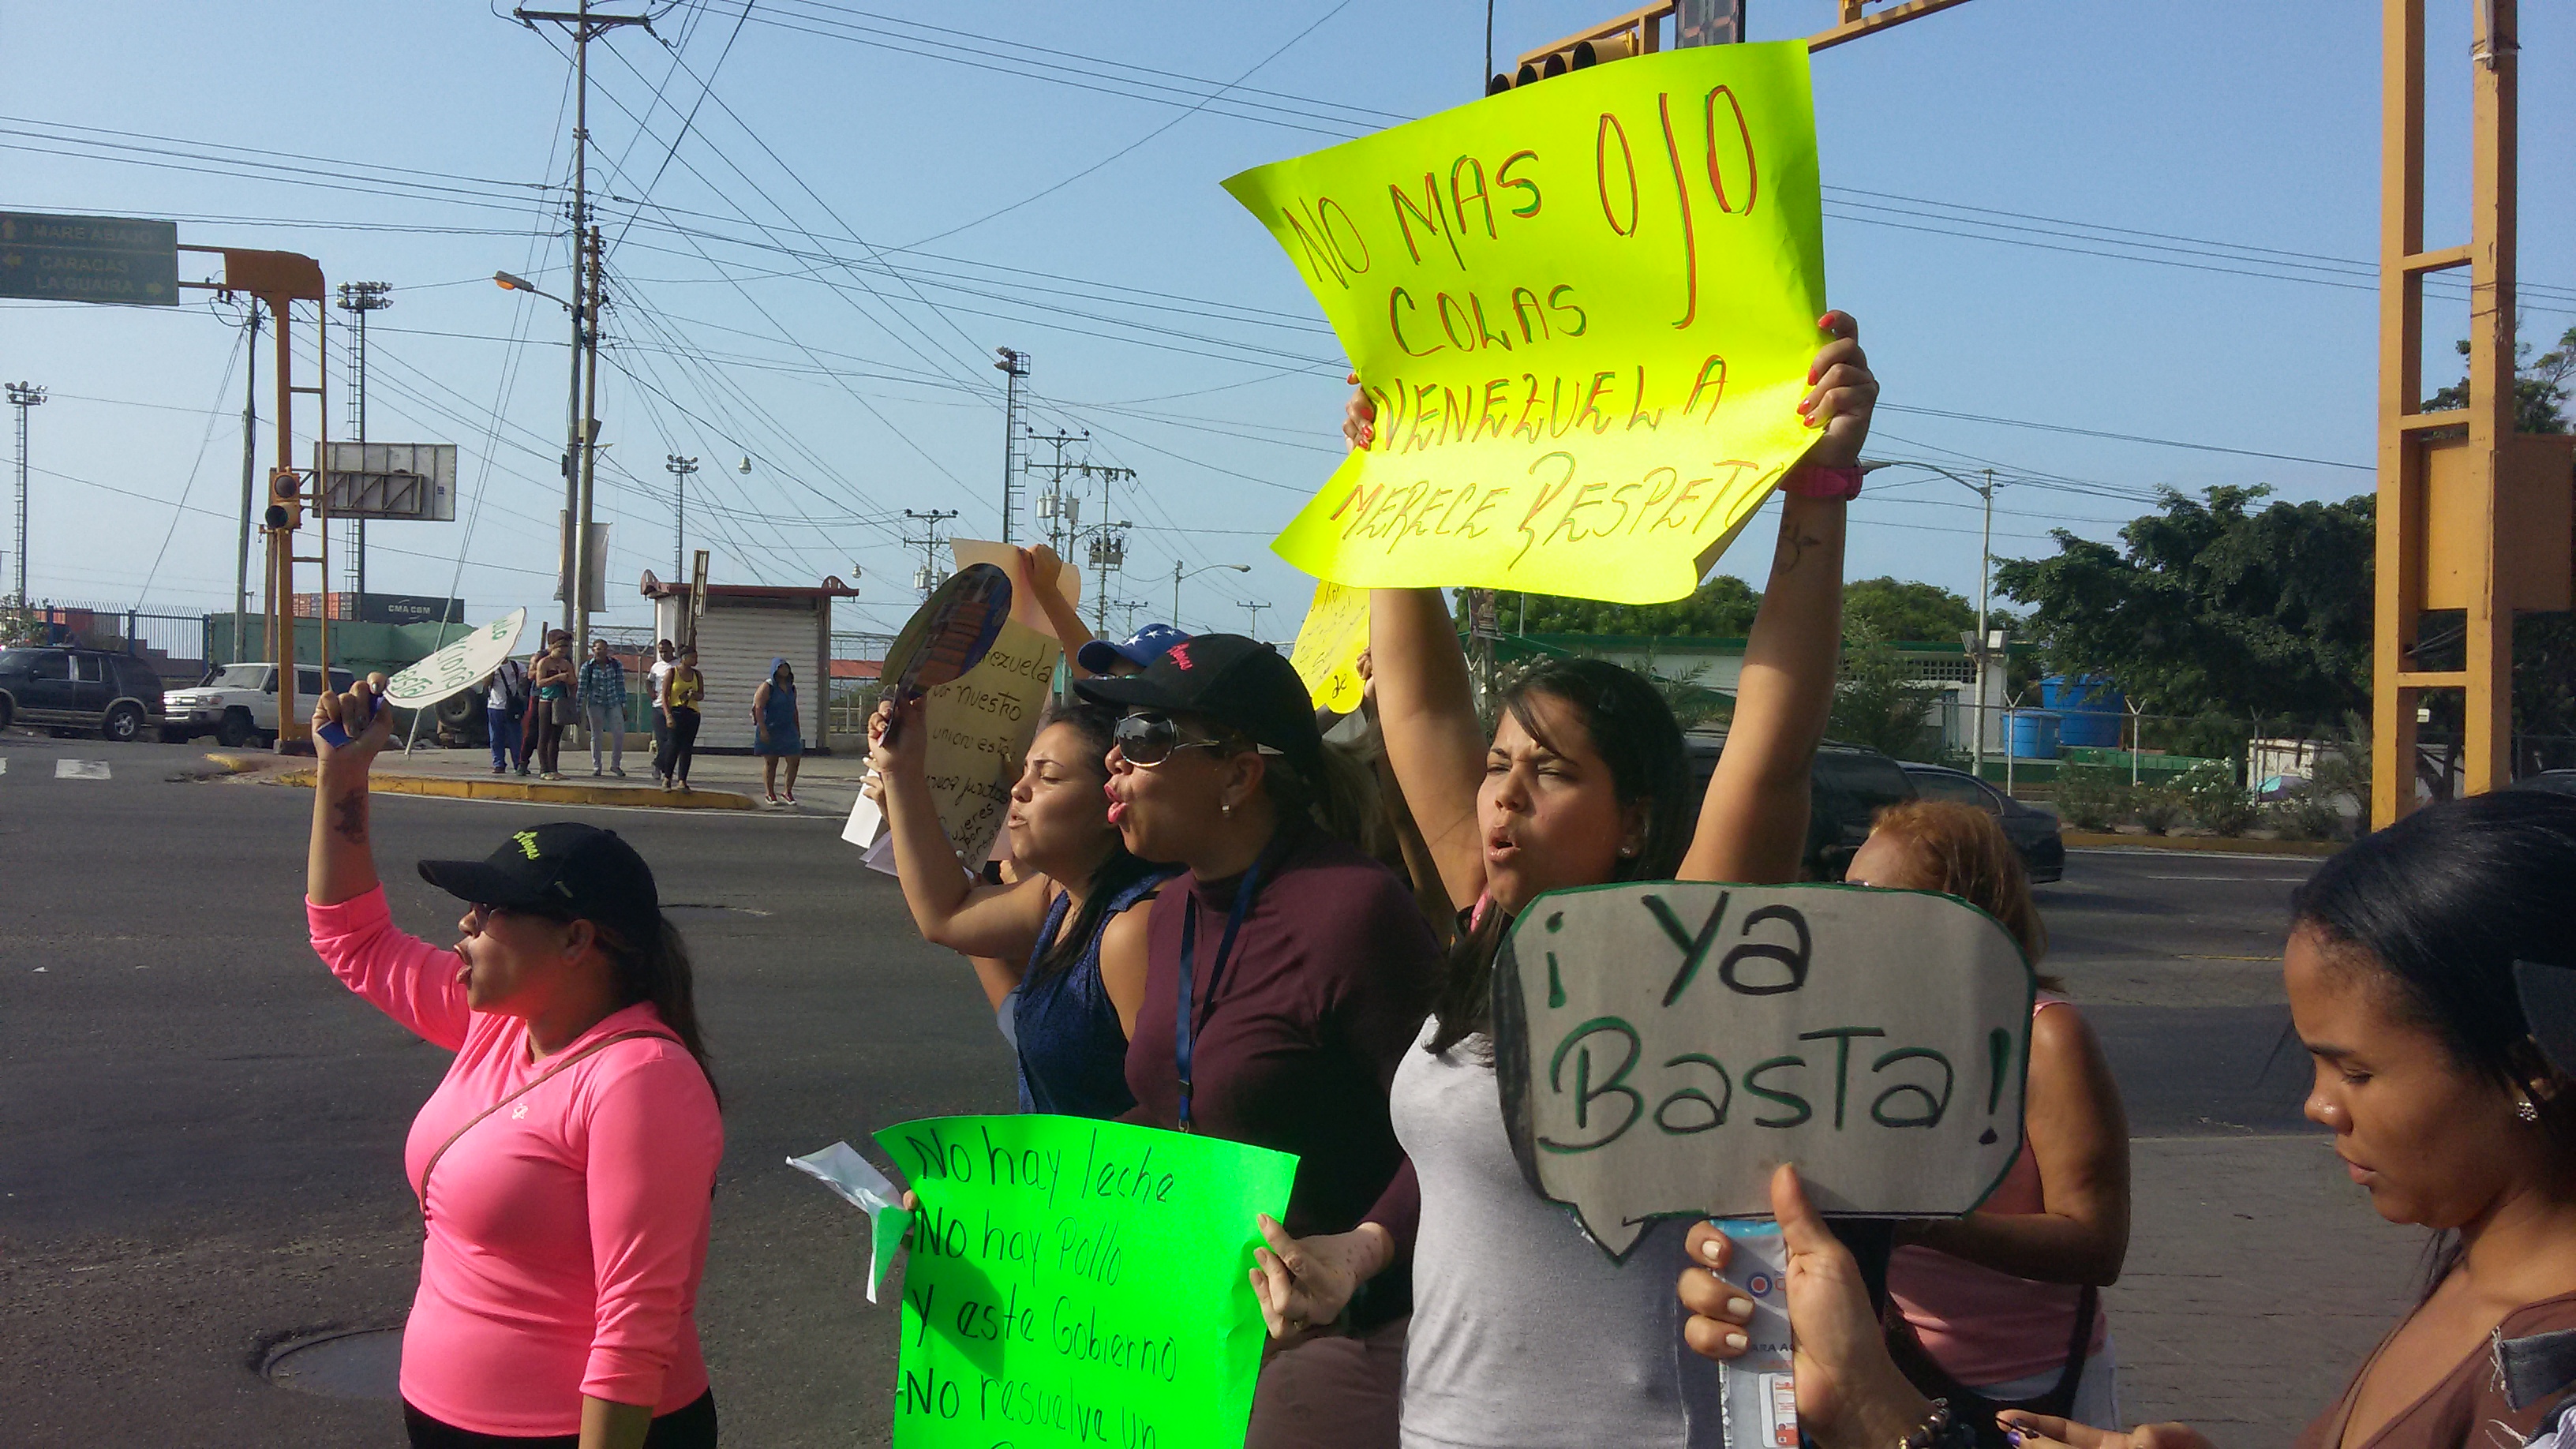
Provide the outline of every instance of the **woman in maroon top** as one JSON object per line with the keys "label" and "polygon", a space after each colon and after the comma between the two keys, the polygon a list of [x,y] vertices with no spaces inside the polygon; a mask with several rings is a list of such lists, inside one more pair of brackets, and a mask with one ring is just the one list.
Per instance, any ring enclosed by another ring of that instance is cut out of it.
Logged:
{"label": "woman in maroon top", "polygon": [[1189,867],[1153,904],[1146,986],[1126,1064],[1137,1107],[1127,1119],[1294,1152],[1300,1158],[1285,1229],[1299,1236],[1367,1231],[1389,1244],[1376,1275],[1340,1319],[1270,1345],[1252,1411],[1248,1449],[1307,1444],[1340,1448],[1394,1444],[1410,1277],[1390,1245],[1410,1240],[1415,1199],[1388,1116],[1388,1094],[1397,1064],[1426,1014],[1439,950],[1405,883],[1349,841],[1370,805],[1363,776],[1325,753],[1307,692],[1290,664],[1269,646],[1235,635],[1201,635],[1175,647],[1137,676],[1079,681],[1083,698],[1126,708],[1110,757],[1110,816],[1134,854]]}

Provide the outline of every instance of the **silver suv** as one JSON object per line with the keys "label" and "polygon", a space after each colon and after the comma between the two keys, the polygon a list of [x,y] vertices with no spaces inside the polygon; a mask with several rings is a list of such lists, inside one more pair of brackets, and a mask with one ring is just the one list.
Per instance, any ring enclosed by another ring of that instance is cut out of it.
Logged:
{"label": "silver suv", "polygon": [[[163,738],[175,743],[210,734],[227,749],[252,744],[273,746],[278,728],[278,668],[273,663],[247,662],[215,667],[198,686],[168,693]],[[299,705],[316,698],[322,687],[322,671],[316,666],[300,666],[297,679]],[[328,672],[334,692],[347,692],[355,678],[349,670],[335,667]]]}

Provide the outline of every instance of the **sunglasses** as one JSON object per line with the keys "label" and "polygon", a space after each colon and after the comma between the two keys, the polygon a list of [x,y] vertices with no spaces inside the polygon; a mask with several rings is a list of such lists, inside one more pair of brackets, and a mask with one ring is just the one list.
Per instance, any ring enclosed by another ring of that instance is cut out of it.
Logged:
{"label": "sunglasses", "polygon": [[1175,720],[1165,714],[1137,713],[1121,717],[1113,730],[1113,740],[1122,757],[1131,765],[1150,768],[1165,762],[1178,750],[1189,748],[1224,749],[1225,741],[1182,738]]}
{"label": "sunglasses", "polygon": [[568,918],[548,912],[481,903],[475,903],[467,915],[468,929],[474,934],[481,934],[492,920],[508,917],[521,917],[562,922]]}

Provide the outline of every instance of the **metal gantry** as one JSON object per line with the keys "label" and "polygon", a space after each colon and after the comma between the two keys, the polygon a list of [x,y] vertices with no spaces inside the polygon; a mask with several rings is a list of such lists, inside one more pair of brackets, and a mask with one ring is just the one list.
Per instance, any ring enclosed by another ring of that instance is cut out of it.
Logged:
{"label": "metal gantry", "polygon": [[27,606],[27,582],[30,412],[47,400],[46,388],[22,381],[5,384],[8,404],[17,410],[16,433],[16,479],[13,607],[22,610]]}

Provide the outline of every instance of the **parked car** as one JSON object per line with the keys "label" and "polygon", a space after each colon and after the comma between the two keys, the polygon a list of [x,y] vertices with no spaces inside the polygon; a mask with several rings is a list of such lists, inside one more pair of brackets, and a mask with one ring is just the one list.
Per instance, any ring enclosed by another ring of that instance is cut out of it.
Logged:
{"label": "parked car", "polygon": [[2528,775],[2514,781],[2509,788],[2541,791],[2576,796],[2576,769],[2555,769]]}
{"label": "parked car", "polygon": [[[1820,746],[1811,775],[1812,804],[1807,837],[1802,857],[1805,874],[1812,879],[1838,882],[1869,832],[1872,819],[1880,808],[1915,797],[1916,791],[1905,772],[1891,757],[1865,746],[1829,741]],[[1693,730],[1684,737],[1694,777],[1694,813],[1705,792],[1727,734],[1722,730]]]}
{"label": "parked car", "polygon": [[59,730],[94,730],[108,740],[131,742],[164,723],[164,698],[160,679],[143,658],[84,647],[48,646],[0,649],[0,726],[15,724],[50,727]]}
{"label": "parked car", "polygon": [[[273,663],[248,662],[216,666],[198,686],[170,693],[163,739],[179,743],[208,734],[229,749],[254,744],[265,747],[274,743],[278,728],[278,668]],[[323,673],[317,666],[303,666],[298,668],[298,702],[301,709],[321,692]],[[332,690],[346,692],[355,680],[349,670],[333,667],[329,672]]]}
{"label": "parked car", "polygon": [[2016,799],[1966,772],[1935,765],[1905,762],[1901,767],[1922,797],[1975,805],[1998,817],[1999,823],[2021,857],[2031,880],[2037,884],[2062,880],[2065,857],[2059,818],[2052,812]]}

